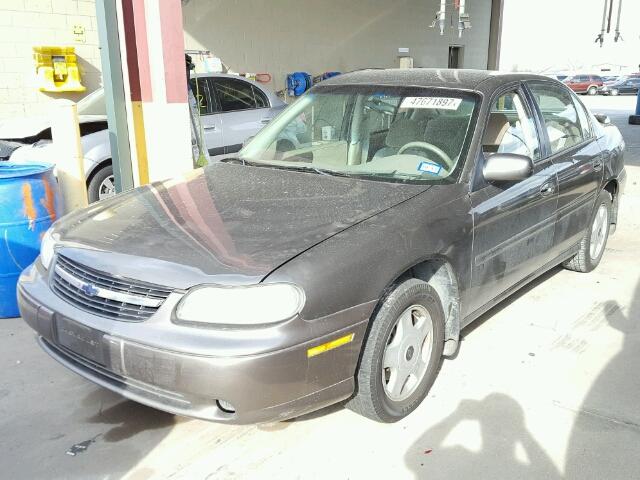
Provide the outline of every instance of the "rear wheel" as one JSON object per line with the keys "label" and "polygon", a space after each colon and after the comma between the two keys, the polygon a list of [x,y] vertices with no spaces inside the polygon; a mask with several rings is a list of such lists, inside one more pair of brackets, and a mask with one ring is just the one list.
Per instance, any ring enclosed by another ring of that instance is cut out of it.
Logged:
{"label": "rear wheel", "polygon": [[596,95],[597,93],[597,87],[595,86],[590,86],[587,91],[587,94],[590,95]]}
{"label": "rear wheel", "polygon": [[590,225],[580,243],[578,253],[573,257],[563,263],[564,267],[570,270],[586,273],[591,271],[597,267],[604,253],[609,232],[610,227],[611,209],[612,202],[610,194],[606,191],[602,191],[599,196],[592,216]]}
{"label": "rear wheel", "polygon": [[444,316],[440,300],[434,289],[423,280],[409,279],[399,285],[385,300],[373,319],[369,335],[366,341],[357,375],[357,394],[347,403],[347,407],[358,413],[380,422],[396,422],[412,412],[426,396],[440,370],[444,340]]}
{"label": "rear wheel", "polygon": [[612,89],[611,91],[611,95],[614,96],[615,96],[619,95],[619,91],[616,89]]}
{"label": "rear wheel", "polygon": [[116,194],[115,185],[115,179],[112,166],[109,165],[102,168],[93,174],[87,188],[88,192],[88,201],[91,203],[111,197]]}

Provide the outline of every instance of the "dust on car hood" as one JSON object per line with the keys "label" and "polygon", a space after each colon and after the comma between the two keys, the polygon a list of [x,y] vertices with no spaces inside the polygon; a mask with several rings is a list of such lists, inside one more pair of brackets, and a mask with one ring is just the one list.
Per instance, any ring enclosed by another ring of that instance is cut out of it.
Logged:
{"label": "dust on car hood", "polygon": [[428,186],[391,183],[226,163],[217,163],[178,178],[140,188],[95,205],[64,218],[55,226],[62,239],[62,253],[112,274],[180,288],[207,281],[237,284],[258,282],[266,275],[293,257],[341,231],[424,191]]}

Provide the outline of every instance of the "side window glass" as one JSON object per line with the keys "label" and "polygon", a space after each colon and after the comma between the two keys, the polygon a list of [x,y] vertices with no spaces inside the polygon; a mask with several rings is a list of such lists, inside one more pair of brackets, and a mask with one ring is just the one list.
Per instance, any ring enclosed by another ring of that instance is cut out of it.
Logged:
{"label": "side window glass", "polygon": [[219,78],[214,80],[215,87],[222,112],[228,112],[242,110],[253,109],[257,108],[252,85],[244,81],[227,78]]}
{"label": "side window glass", "polygon": [[530,87],[535,99],[542,114],[543,119],[548,135],[552,153],[554,154],[580,143],[585,139],[583,129],[576,106],[574,103],[570,92],[561,87],[549,84],[543,84],[531,83]]}
{"label": "side window glass", "polygon": [[214,111],[210,102],[209,90],[208,83],[205,78],[191,78],[189,81],[191,88],[201,115],[212,114]]}
{"label": "side window glass", "polygon": [[572,95],[573,102],[578,114],[579,123],[581,127],[582,131],[582,135],[583,139],[587,139],[592,137],[592,134],[590,126],[584,106],[581,102],[576,95]]}
{"label": "side window glass", "polygon": [[541,156],[538,137],[532,115],[527,110],[524,103],[517,92],[508,92],[498,97],[493,103],[483,137],[483,152],[488,153],[511,153],[525,155],[536,161]]}
{"label": "side window glass", "polygon": [[252,85],[253,92],[256,104],[256,108],[267,108],[269,107],[269,103],[267,98],[265,94],[256,87]]}

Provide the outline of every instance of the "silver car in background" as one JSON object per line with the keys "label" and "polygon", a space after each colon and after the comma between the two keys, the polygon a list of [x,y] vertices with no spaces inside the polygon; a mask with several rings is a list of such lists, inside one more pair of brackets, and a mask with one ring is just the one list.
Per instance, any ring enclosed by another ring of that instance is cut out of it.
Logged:
{"label": "silver car in background", "polygon": [[[211,156],[220,158],[238,152],[246,140],[254,135],[287,105],[272,92],[254,81],[229,74],[196,74],[189,82],[199,105],[201,125],[206,144]],[[99,89],[78,102],[81,139],[89,201],[93,202],[107,198],[116,194],[108,132],[103,89]],[[40,118],[36,119],[16,119],[0,124],[0,140],[15,147],[8,158],[17,161],[47,161],[55,164],[56,156],[51,140],[49,120]]]}

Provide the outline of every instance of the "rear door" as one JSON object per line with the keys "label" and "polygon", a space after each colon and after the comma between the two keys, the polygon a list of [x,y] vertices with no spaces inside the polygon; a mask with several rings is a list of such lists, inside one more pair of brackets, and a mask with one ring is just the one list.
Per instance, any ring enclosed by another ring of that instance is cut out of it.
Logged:
{"label": "rear door", "polygon": [[206,145],[210,155],[218,155],[224,152],[224,140],[221,116],[217,113],[219,109],[217,105],[215,95],[213,95],[206,77],[190,78],[190,85],[198,106],[200,114],[199,119]]}
{"label": "rear door", "polygon": [[[479,154],[471,199],[474,228],[472,275],[471,288],[466,313],[472,313],[535,271],[550,260],[549,250],[553,244],[557,203],[557,182],[553,166],[549,160],[543,157],[534,113],[523,91],[518,84],[494,97],[483,135],[482,150]],[[533,175],[521,181],[488,183],[482,176],[482,168],[487,157],[496,153],[512,153],[530,156],[534,163]]]}
{"label": "rear door", "polygon": [[593,132],[583,105],[576,96],[561,85],[550,82],[532,81],[527,84],[543,127],[543,139],[546,151],[557,172],[559,189],[558,206],[558,215],[553,249],[555,254],[559,255],[575,246],[580,240],[589,221],[595,199],[603,174],[603,161],[600,147]]}
{"label": "rear door", "polygon": [[225,154],[235,153],[241,149],[244,142],[249,138],[253,136],[273,118],[274,114],[270,109],[268,99],[259,89],[250,83],[240,79],[224,77],[210,77],[214,89],[220,106],[222,126],[225,140],[224,150]]}

